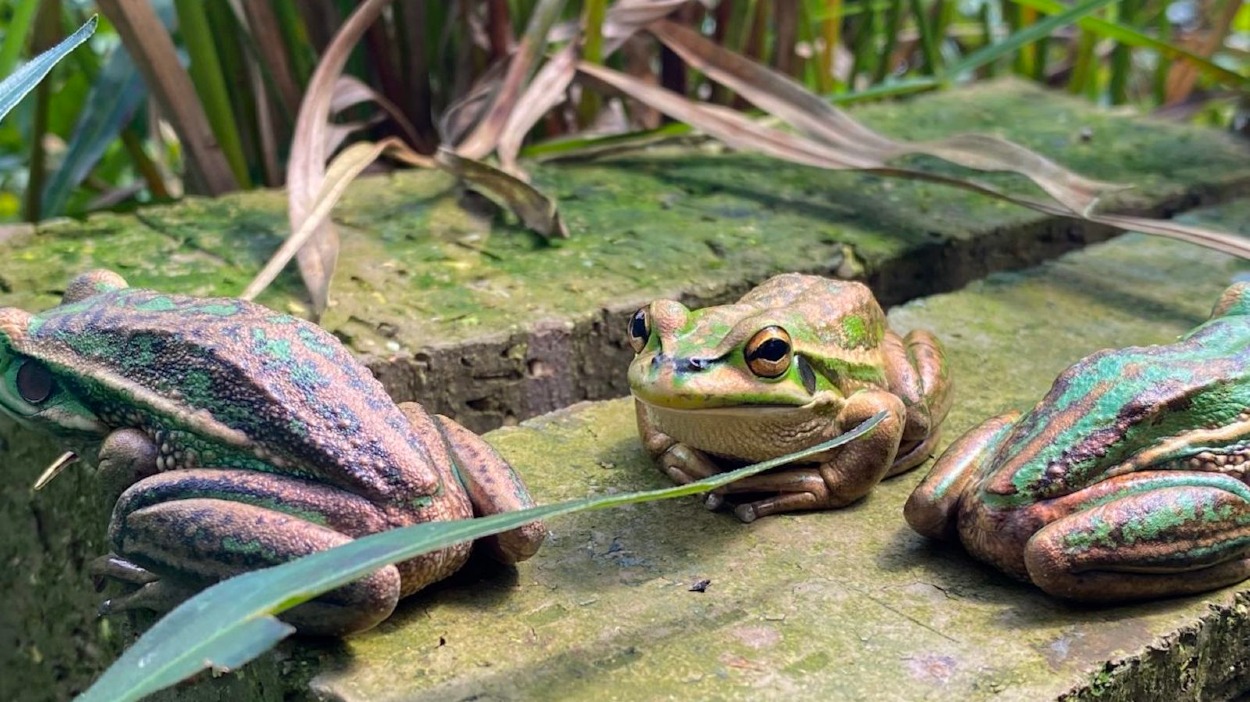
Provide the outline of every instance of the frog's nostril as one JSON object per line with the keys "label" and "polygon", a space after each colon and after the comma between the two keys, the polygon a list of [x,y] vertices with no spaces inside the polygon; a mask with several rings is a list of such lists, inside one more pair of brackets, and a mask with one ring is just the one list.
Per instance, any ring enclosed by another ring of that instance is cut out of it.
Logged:
{"label": "frog's nostril", "polygon": [[686,359],[678,359],[676,365],[678,370],[685,371],[699,371],[710,367],[712,363],[712,359],[702,358],[690,358]]}

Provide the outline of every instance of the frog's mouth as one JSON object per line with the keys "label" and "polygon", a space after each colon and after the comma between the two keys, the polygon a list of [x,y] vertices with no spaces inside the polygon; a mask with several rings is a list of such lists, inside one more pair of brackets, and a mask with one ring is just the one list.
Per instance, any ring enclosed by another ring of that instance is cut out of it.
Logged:
{"label": "frog's mouth", "polygon": [[703,406],[674,404],[669,402],[657,402],[634,395],[635,399],[650,407],[669,413],[700,416],[711,419],[717,416],[772,415],[781,415],[799,413],[810,413],[822,403],[817,399],[802,404],[760,403],[740,402],[732,404]]}

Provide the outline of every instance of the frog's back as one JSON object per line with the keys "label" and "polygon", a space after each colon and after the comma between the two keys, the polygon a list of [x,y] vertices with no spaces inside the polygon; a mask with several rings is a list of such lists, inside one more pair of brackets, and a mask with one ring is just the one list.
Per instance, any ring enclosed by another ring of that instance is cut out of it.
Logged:
{"label": "frog's back", "polygon": [[120,427],[139,419],[150,431],[178,444],[191,465],[268,469],[333,483],[373,499],[429,494],[436,481],[424,450],[403,415],[373,376],[332,336],[311,323],[238,299],[187,297],[123,288],[50,310],[32,320],[29,332],[43,358],[64,382],[80,384],[75,390],[106,422]]}
{"label": "frog's back", "polygon": [[[1003,461],[1004,473],[1016,474],[1016,486],[1051,484],[1051,494],[1062,494],[1100,480],[1110,468],[1151,446],[1159,446],[1167,439],[1214,427],[1229,428],[1224,444],[1250,442],[1250,317],[1237,316],[1211,320],[1174,344],[1105,350],[1084,358],[1065,370],[1055,381],[1047,396],[1017,424],[1010,441],[1020,449]],[[1050,465],[1066,465],[1065,479],[1046,480],[1041,476]],[[1172,462],[1184,459],[1184,455],[1166,456]],[[1028,466],[1013,460],[1028,456]]]}

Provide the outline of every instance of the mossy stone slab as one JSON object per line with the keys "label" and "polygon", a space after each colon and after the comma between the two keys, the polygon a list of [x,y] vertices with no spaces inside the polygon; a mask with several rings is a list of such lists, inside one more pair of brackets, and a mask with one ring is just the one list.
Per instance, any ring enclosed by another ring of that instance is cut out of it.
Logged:
{"label": "mossy stone slab", "polygon": [[[481,432],[581,400],[620,396],[628,390],[615,370],[628,361],[622,315],[656,297],[675,297],[694,304],[726,301],[773,273],[796,270],[865,278],[887,305],[960,286],[990,271],[1025,266],[1112,234],[1111,229],[1044,215],[947,186],[811,169],[707,146],[661,149],[592,162],[537,165],[531,169],[536,186],[557,198],[573,238],[549,244],[498,217],[470,215],[457,204],[459,193],[448,175],[412,171],[358,182],[335,211],[343,247],[324,324],[359,352],[398,399],[414,399]],[[972,131],[1005,135],[1091,177],[1136,185],[1108,200],[1106,208],[1163,214],[1220,198],[1250,181],[1250,148],[1222,133],[1096,109],[1085,102],[1015,81],[1000,81],[904,102],[855,108],[858,119],[892,136],[920,140]],[[0,245],[0,303],[33,308],[51,305],[69,276],[93,265],[114,268],[138,285],[200,295],[239,293],[287,233],[284,196],[278,192],[254,192],[72,222],[50,223]],[[261,300],[281,310],[307,311],[295,275],[287,274]],[[1021,176],[964,172],[1016,193],[1041,194]],[[962,171],[933,159],[914,158],[907,161],[950,174]]]}
{"label": "mossy stone slab", "polygon": [[[1243,685],[1250,645],[1250,583],[1201,596],[1131,606],[1089,608],[1066,605],[968,558],[958,547],[935,545],[908,531],[900,508],[925,469],[888,481],[861,503],[842,511],[770,517],[746,526],[724,513],[707,513],[695,498],[553,519],[551,542],[513,575],[478,575],[407,604],[377,631],[347,640],[338,652],[321,651],[323,670],[311,683],[319,697],[342,700],[535,699],[899,699],[1036,700],[1061,697],[1111,699],[1220,699]],[[957,389],[946,441],[992,413],[1033,404],[1063,367],[1098,348],[1169,341],[1203,320],[1224,285],[1250,274],[1247,264],[1191,246],[1132,235],[1024,272],[994,275],[957,293],[929,297],[894,309],[889,318],[897,329],[930,328],[946,342]],[[487,435],[523,474],[541,503],[666,484],[639,448],[629,399],[581,405]],[[1229,227],[1250,220],[1250,200],[1208,215]]]}

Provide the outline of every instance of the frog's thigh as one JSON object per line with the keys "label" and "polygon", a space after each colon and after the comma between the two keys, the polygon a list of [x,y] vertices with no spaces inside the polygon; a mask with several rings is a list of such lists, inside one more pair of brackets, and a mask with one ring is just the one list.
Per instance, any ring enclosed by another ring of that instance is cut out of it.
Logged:
{"label": "frog's thigh", "polygon": [[[334,526],[355,529],[379,516],[365,500],[321,485],[279,476],[252,472],[201,469],[167,472],[141,481],[123,494],[115,509],[108,534],[114,553],[178,585],[199,588],[237,574],[279,564],[353,540],[343,531],[282,512],[234,499],[247,499],[261,504],[279,502],[287,509],[305,511]],[[400,595],[400,575],[395,566],[388,566],[287,612],[283,617],[305,633],[338,635],[371,628],[391,614]]]}
{"label": "frog's thigh", "polygon": [[904,517],[913,530],[929,538],[944,540],[957,540],[957,508],[970,483],[980,478],[993,453],[991,447],[1013,428],[1020,412],[1009,412],[986,420],[954,441],[938,459],[929,473],[913,491],[904,506]]}
{"label": "frog's thigh", "polygon": [[[434,418],[447,442],[459,471],[458,476],[466,490],[477,517],[535,507],[535,503],[517,473],[493,448],[477,435],[449,419],[440,415]],[[542,522],[536,521],[487,538],[484,542],[497,559],[505,563],[513,563],[527,559],[535,554],[545,539],[548,532]]]}
{"label": "frog's thigh", "polygon": [[[1025,562],[1031,580],[1050,595],[1085,601],[1118,601],[1197,593],[1236,583],[1250,576],[1250,503],[1244,498],[1245,488],[1229,477],[1231,491],[1205,484],[1162,487],[1128,495],[1055,521],[1036,533],[1025,546]],[[1201,482],[1212,483],[1225,476],[1200,476]]]}

